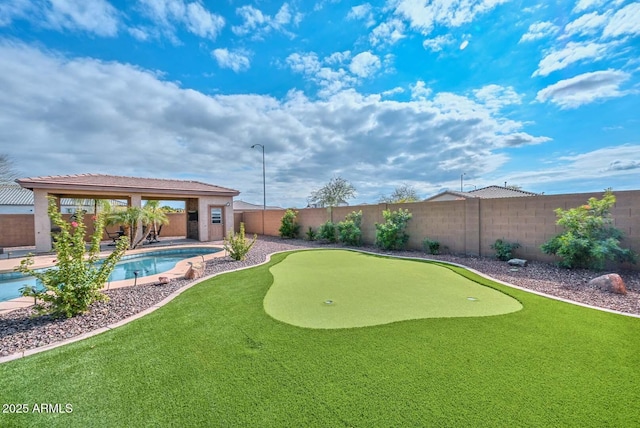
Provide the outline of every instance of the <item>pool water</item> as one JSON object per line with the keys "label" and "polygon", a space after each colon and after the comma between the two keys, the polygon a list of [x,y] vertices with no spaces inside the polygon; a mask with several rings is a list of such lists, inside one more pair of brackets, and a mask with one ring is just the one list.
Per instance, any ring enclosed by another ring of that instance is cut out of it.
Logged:
{"label": "pool water", "polygon": [[[135,278],[137,273],[137,277],[140,278],[165,272],[170,270],[180,261],[185,259],[203,255],[215,253],[222,250],[216,248],[189,248],[183,249],[161,250],[134,255],[124,255],[115,267],[108,280],[109,282]],[[33,276],[26,276],[18,272],[11,272],[9,273],[0,273],[0,301],[10,300],[21,296],[20,289],[26,285],[33,286],[38,286],[39,282]]]}

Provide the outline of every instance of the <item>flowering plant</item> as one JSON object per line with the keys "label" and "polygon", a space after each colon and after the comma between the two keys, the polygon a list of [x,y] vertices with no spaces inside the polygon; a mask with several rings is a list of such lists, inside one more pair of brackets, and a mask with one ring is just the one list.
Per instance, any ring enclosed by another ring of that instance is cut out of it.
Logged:
{"label": "flowering plant", "polygon": [[115,250],[105,260],[98,262],[101,240],[104,228],[104,215],[98,214],[94,223],[95,231],[92,236],[88,252],[85,243],[85,227],[82,212],[75,213],[76,220],[69,223],[64,220],[57,207],[56,198],[49,196],[48,214],[57,231],[53,236],[53,246],[56,253],[55,267],[44,271],[30,268],[34,263],[33,254],[29,254],[20,264],[17,271],[36,277],[41,283],[43,287],[35,290],[23,287],[23,294],[33,297],[49,305],[38,304],[34,307],[41,313],[50,313],[56,317],[63,316],[70,317],[87,311],[92,302],[105,299],[109,298],[100,291],[111,273],[115,265],[124,253],[128,245],[128,239],[124,236],[117,241]]}

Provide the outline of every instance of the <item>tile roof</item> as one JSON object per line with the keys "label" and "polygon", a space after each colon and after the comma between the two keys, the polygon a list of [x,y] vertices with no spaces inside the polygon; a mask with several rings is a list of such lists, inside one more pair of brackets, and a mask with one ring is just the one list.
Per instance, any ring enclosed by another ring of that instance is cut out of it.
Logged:
{"label": "tile roof", "polygon": [[427,201],[437,199],[446,194],[456,196],[460,199],[469,199],[473,198],[486,199],[501,198],[520,197],[537,196],[538,194],[526,191],[500,186],[493,185],[467,192],[463,192],[451,190],[447,190],[443,192],[426,199]]}
{"label": "tile roof", "polygon": [[[233,200],[233,209],[236,211],[249,211],[262,210],[264,205],[253,204],[240,200]],[[276,206],[271,206],[267,205],[266,209],[271,209],[275,210],[280,209],[284,209]]]}
{"label": "tile roof", "polygon": [[160,193],[187,194],[203,194],[210,195],[214,194],[234,196],[240,193],[236,190],[222,187],[197,181],[119,176],[100,174],[78,174],[73,175],[29,177],[16,180],[21,186],[29,189],[38,188],[52,188],[86,190],[95,189],[107,190],[117,192],[128,191],[143,191]]}
{"label": "tile roof", "polygon": [[485,199],[492,198],[523,197],[528,196],[537,196],[538,194],[530,192],[506,187],[493,185],[489,186],[468,192],[475,197],[477,197]]}
{"label": "tile roof", "polygon": [[[0,185],[0,205],[17,206],[30,206],[34,205],[34,195],[31,190],[15,185]],[[91,206],[95,203],[90,199],[61,198],[61,205],[66,206]],[[111,200],[112,205],[119,205],[126,206],[126,201]]]}

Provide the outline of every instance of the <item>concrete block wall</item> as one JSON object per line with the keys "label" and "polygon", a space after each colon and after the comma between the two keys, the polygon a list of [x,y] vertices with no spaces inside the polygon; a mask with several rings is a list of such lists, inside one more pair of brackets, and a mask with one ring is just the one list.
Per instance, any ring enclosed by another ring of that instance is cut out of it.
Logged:
{"label": "concrete block wall", "polygon": [[[555,208],[569,209],[585,204],[590,197],[601,199],[603,192],[553,195],[543,195],[531,197],[491,199],[475,199],[434,202],[423,202],[400,204],[384,204],[336,207],[330,212],[324,208],[299,209],[297,218],[303,236],[310,225],[315,229],[331,218],[336,223],[343,220],[349,212],[363,210],[363,242],[372,245],[375,241],[375,223],[383,222],[382,211],[386,209],[396,210],[400,208],[407,209],[413,214],[407,230],[410,235],[409,249],[422,250],[422,242],[426,238],[439,241],[450,253],[474,255],[491,256],[495,253],[490,247],[498,238],[518,243],[522,246],[515,252],[516,256],[532,260],[553,261],[554,257],[543,254],[539,249],[542,244],[564,230],[556,224]],[[640,253],[640,191],[616,191],[617,202],[612,210],[615,226],[626,235],[621,245]],[[277,237],[283,210],[266,210],[265,234]],[[251,233],[262,233],[261,212],[243,213],[243,220]]]}
{"label": "concrete block wall", "polygon": [[34,214],[4,214],[0,216],[0,248],[11,247],[30,246],[35,245],[35,235]]}

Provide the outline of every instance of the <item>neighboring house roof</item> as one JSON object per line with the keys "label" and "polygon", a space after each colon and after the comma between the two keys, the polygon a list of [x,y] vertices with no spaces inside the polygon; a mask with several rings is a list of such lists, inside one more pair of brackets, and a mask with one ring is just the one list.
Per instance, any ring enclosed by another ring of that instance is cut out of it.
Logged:
{"label": "neighboring house roof", "polygon": [[484,199],[520,197],[538,196],[538,194],[531,192],[505,187],[493,185],[467,192],[463,192],[450,190],[445,191],[426,199],[426,201],[458,200],[475,198]]}
{"label": "neighboring house roof", "polygon": [[79,174],[75,175],[32,177],[17,179],[17,183],[26,188],[31,189],[35,188],[80,191],[124,192],[151,193],[159,195],[166,194],[226,196],[237,196],[240,192],[236,190],[209,184],[197,181],[119,176],[99,174]]}
{"label": "neighboring house roof", "polygon": [[[246,211],[261,210],[263,209],[263,205],[252,204],[241,200],[233,200],[233,207],[234,211]],[[275,210],[280,209],[284,209],[276,206],[266,206],[266,209],[273,209]]]}
{"label": "neighboring house roof", "polygon": [[[34,195],[31,190],[15,185],[0,185],[0,205],[13,206],[30,206],[34,205]],[[93,206],[94,202],[92,199],[74,198],[62,198],[60,202],[62,206]],[[128,204],[125,201],[111,200],[111,205],[118,205],[125,206]]]}

